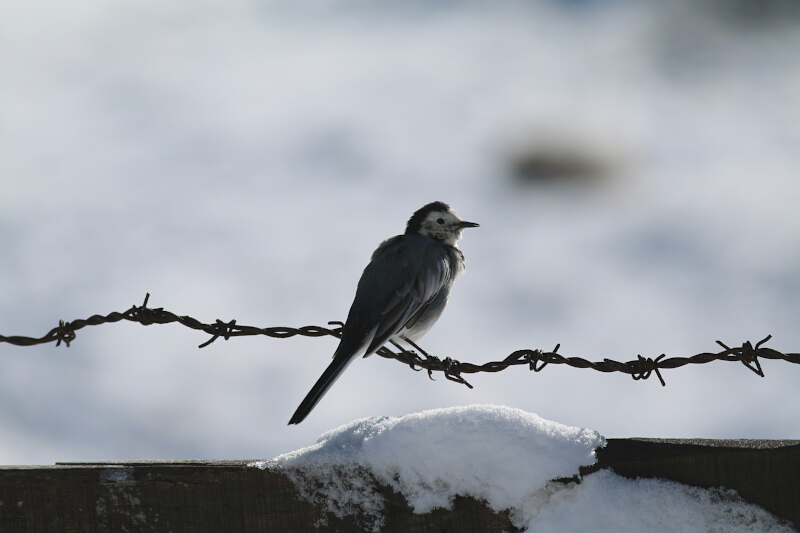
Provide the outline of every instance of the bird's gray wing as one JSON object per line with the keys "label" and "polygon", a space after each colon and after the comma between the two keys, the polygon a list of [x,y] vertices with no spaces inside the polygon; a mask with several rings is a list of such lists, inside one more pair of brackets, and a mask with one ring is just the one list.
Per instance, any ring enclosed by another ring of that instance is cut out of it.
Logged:
{"label": "bird's gray wing", "polygon": [[[416,236],[404,235],[386,241],[376,251],[361,280],[351,312],[356,311],[359,320],[377,327],[364,355],[369,355],[379,348],[398,332],[413,317],[427,306],[447,283],[451,275],[450,266],[446,249],[427,238]],[[370,318],[365,317],[366,312],[370,312]]]}

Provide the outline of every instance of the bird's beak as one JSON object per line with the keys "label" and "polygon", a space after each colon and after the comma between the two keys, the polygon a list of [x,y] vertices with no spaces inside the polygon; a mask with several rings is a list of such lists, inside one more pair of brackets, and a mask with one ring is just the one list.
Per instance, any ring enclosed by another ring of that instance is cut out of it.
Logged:
{"label": "bird's beak", "polygon": [[477,223],[465,221],[462,221],[457,225],[461,228],[475,227],[479,227],[481,226]]}

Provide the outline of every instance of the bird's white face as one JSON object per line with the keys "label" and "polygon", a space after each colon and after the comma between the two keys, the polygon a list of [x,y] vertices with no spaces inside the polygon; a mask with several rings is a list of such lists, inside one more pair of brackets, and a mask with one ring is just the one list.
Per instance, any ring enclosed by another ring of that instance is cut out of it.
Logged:
{"label": "bird's white face", "polygon": [[436,240],[457,248],[457,241],[461,239],[463,228],[475,226],[475,224],[464,222],[452,208],[445,211],[433,211],[429,213],[422,223],[419,232],[422,235]]}

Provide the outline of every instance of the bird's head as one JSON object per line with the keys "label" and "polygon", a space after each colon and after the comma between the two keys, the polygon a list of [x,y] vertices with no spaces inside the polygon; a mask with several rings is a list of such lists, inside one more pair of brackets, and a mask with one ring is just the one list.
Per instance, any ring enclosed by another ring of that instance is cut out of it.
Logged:
{"label": "bird's head", "polygon": [[417,234],[428,237],[448,245],[456,247],[457,241],[461,238],[463,229],[470,227],[480,227],[477,223],[464,221],[453,208],[442,202],[434,202],[424,206],[414,213],[407,223],[406,234]]}

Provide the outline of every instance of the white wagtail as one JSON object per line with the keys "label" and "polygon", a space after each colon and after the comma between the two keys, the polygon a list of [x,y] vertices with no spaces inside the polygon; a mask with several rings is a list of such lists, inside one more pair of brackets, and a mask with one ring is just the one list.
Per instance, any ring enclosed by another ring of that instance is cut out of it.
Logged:
{"label": "white wagtail", "polygon": [[405,233],[385,240],[374,252],[358,283],[356,295],[343,328],[341,340],[331,363],[296,410],[289,424],[298,424],[303,421],[349,364],[357,357],[371,355],[387,342],[408,341],[412,344],[428,332],[444,310],[454,280],[465,271],[464,255],[456,246],[464,228],[480,226],[461,219],[454,209],[442,202],[433,202],[416,211],[408,221]]}

